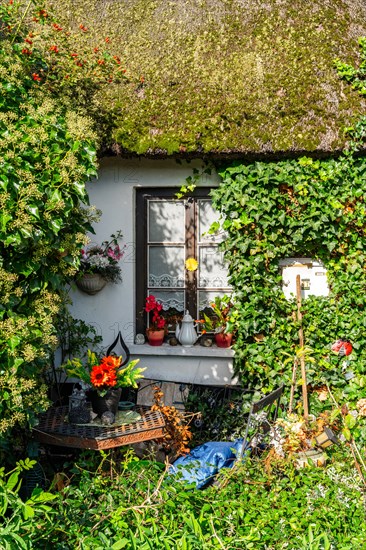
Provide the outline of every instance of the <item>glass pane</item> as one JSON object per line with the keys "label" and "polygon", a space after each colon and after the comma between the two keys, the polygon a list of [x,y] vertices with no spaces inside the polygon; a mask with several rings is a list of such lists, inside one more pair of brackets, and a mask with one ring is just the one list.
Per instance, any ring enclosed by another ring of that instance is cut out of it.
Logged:
{"label": "glass pane", "polygon": [[149,264],[148,287],[184,287],[184,247],[162,246],[149,246]]}
{"label": "glass pane", "polygon": [[173,316],[175,312],[180,314],[184,312],[185,295],[184,291],[170,291],[150,290],[149,295],[154,295],[156,299],[160,301],[163,307],[163,310]]}
{"label": "glass pane", "polygon": [[223,252],[220,251],[217,246],[211,245],[213,246],[199,246],[199,287],[219,288],[229,287],[228,280],[227,268],[224,263]]}
{"label": "glass pane", "polygon": [[168,242],[185,243],[185,210],[183,201],[167,200],[150,200],[148,204],[148,221],[149,233],[148,238],[149,242]]}
{"label": "glass pane", "polygon": [[200,290],[202,291],[198,291],[198,318],[203,319],[203,312],[209,315],[212,314],[212,309],[209,305],[214,301],[216,296],[224,296],[225,294],[229,294],[229,292],[221,291],[204,291]]}
{"label": "glass pane", "polygon": [[219,213],[213,208],[211,200],[207,199],[203,200],[198,200],[198,225],[199,231],[198,238],[200,242],[218,242],[222,241],[223,237],[223,233],[211,235],[205,234],[209,229],[212,223],[219,220]]}

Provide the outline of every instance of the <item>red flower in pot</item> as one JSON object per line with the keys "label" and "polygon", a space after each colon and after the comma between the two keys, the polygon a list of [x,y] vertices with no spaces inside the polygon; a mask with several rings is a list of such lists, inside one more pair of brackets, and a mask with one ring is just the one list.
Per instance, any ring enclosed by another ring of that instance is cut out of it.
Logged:
{"label": "red flower in pot", "polygon": [[148,340],[150,345],[155,346],[162,345],[164,338],[166,330],[166,320],[161,313],[163,308],[161,303],[153,295],[149,295],[146,299],[145,310],[149,315],[149,326],[146,332]]}

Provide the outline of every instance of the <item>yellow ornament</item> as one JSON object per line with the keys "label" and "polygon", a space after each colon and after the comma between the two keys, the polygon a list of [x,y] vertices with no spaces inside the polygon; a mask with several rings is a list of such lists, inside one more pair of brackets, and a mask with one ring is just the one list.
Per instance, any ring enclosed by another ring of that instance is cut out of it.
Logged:
{"label": "yellow ornament", "polygon": [[198,263],[196,259],[192,257],[190,258],[188,258],[185,262],[185,266],[188,271],[196,271],[198,267]]}

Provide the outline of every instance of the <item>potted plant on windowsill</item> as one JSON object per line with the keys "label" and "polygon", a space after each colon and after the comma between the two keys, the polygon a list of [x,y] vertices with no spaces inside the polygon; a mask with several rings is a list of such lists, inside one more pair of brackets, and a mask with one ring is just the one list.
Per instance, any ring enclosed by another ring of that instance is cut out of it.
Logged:
{"label": "potted plant on windowsill", "polygon": [[162,345],[166,331],[166,320],[161,313],[162,309],[162,305],[153,295],[149,295],[146,299],[145,310],[148,314],[150,319],[149,326],[146,331],[147,338],[150,345],[154,346],[158,346]]}
{"label": "potted plant on windowsill", "polygon": [[122,237],[121,230],[116,233],[111,235],[110,240],[101,242],[101,245],[94,245],[81,251],[82,254],[80,262],[79,274],[76,280],[76,284],[80,290],[89,294],[93,295],[100,291],[109,282],[117,283],[122,280],[121,273],[121,269],[118,263],[123,256],[124,250],[120,248],[118,242]]}
{"label": "potted plant on windowsill", "polygon": [[231,308],[233,307],[230,297],[227,295],[215,297],[215,300],[209,305],[212,310],[211,316],[205,313],[203,315],[204,319],[199,321],[202,327],[201,333],[203,334],[208,332],[213,333],[216,345],[221,348],[226,348],[231,347],[233,335],[233,324],[230,317]]}

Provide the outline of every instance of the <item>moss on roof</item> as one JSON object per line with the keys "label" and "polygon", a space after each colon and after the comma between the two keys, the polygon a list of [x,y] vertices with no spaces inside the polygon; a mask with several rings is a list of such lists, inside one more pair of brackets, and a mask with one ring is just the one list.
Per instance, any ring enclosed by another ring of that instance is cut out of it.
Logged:
{"label": "moss on roof", "polygon": [[143,75],[144,82],[136,86],[136,78],[114,90],[114,96],[106,96],[105,101],[117,106],[117,126],[113,138],[123,150],[141,154],[151,153],[268,154],[313,152],[331,153],[345,146],[343,128],[365,110],[366,104],[349,86],[339,80],[333,64],[335,57],[353,63],[358,63],[358,37],[366,34],[366,3],[362,0],[143,0],[48,0],[60,17],[77,26],[80,22],[116,41],[130,74],[138,78]]}

